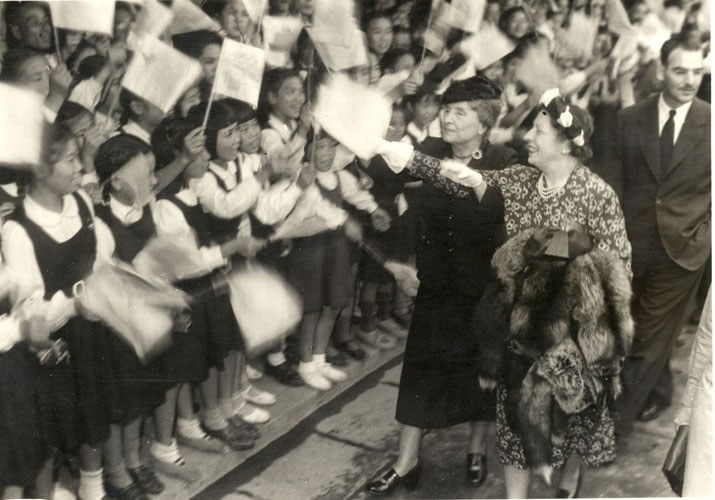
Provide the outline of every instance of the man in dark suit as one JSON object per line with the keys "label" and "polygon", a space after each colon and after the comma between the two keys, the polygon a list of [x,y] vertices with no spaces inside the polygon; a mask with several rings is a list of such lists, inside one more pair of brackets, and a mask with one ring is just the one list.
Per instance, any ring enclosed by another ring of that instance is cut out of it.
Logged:
{"label": "man in dark suit", "polygon": [[618,113],[616,156],[603,174],[619,195],[625,218],[628,237],[632,245],[633,285],[633,314],[637,327],[633,349],[623,368],[623,393],[616,404],[621,417],[618,432],[622,437],[629,433],[635,420],[653,420],[671,403],[672,387],[669,359],[675,342],[686,320],[687,308],[698,288],[711,247],[710,105],[695,97],[705,70],[702,50],[687,39],[676,36],[665,43],[661,50],[663,92]]}

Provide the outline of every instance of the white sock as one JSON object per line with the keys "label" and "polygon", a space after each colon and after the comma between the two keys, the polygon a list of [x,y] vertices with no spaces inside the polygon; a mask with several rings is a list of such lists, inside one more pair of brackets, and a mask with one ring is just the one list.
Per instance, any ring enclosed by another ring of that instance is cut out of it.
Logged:
{"label": "white sock", "polygon": [[204,423],[209,429],[216,430],[220,430],[226,428],[228,424],[221,411],[220,408],[215,408],[213,409],[205,409],[204,414]]}
{"label": "white sock", "polygon": [[178,433],[187,438],[194,439],[205,439],[207,434],[201,429],[199,420],[195,419],[187,420],[188,419],[177,418],[177,429]]}
{"label": "white sock", "polygon": [[168,446],[162,444],[155,441],[150,448],[150,453],[157,459],[163,462],[172,463],[177,463],[183,466],[184,460],[179,451],[177,444],[176,439],[172,438],[171,444]]}
{"label": "white sock", "polygon": [[274,366],[278,366],[287,361],[284,354],[281,350],[281,352],[273,353],[269,353],[267,357],[267,360],[270,365]]}
{"label": "white sock", "polygon": [[313,361],[318,365],[322,365],[326,363],[326,354],[324,353],[322,354],[313,354]]}
{"label": "white sock", "polygon": [[315,365],[315,364],[314,360],[308,362],[300,361],[298,369],[299,371],[306,372],[312,371]]}
{"label": "white sock", "polygon": [[219,399],[219,408],[221,412],[225,419],[231,419],[235,414],[233,406],[233,402],[232,399]]}
{"label": "white sock", "polygon": [[103,469],[100,469],[96,471],[85,471],[80,468],[80,484],[78,492],[79,496],[85,500],[102,500],[106,495],[103,484]]}

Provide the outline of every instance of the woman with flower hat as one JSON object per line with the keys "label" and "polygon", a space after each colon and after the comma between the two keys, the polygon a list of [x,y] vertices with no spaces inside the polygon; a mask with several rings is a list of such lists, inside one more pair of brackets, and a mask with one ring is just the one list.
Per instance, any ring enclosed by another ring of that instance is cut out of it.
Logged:
{"label": "woman with flower hat", "polygon": [[[592,120],[587,112],[576,106],[568,105],[556,88],[543,93],[532,129],[525,136],[530,166],[518,165],[495,171],[474,170],[465,165],[406,150],[404,146],[385,142],[379,150],[392,170],[398,172],[404,169],[457,198],[469,199],[475,196],[481,201],[487,187],[497,187],[504,199],[506,231],[509,238],[525,231],[543,227],[553,227],[567,230],[578,227],[588,234],[595,249],[615,253],[629,275],[631,248],[626,235],[624,219],[616,194],[609,185],[583,164],[592,156],[588,143],[593,130]],[[577,494],[579,479],[579,461],[568,458],[579,457],[590,466],[611,462],[616,455],[614,425],[609,406],[604,404],[570,416],[566,434],[560,442],[554,445],[550,463],[541,470],[550,482],[552,469],[563,469],[558,495],[568,497]],[[508,424],[514,420],[505,404],[509,397],[509,388],[501,382],[497,388],[497,443],[500,460],[505,466],[507,496],[511,498],[525,498],[528,492],[531,465],[527,460],[519,431]],[[481,372],[479,381],[482,387],[496,385],[497,374]],[[520,354],[508,353],[513,357]]]}

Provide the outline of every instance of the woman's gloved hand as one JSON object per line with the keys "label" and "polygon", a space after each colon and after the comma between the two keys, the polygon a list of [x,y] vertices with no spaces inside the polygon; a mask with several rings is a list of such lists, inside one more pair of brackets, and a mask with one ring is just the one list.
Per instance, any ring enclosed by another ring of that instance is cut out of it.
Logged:
{"label": "woman's gloved hand", "polygon": [[443,160],[440,172],[441,175],[452,181],[464,186],[472,188],[479,186],[483,181],[481,174],[459,162],[451,160]]}

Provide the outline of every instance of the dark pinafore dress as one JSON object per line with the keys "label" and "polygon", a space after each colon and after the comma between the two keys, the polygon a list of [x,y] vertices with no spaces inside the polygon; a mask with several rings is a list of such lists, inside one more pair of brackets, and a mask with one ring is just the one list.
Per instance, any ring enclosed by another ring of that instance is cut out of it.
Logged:
{"label": "dark pinafore dress", "polygon": [[[351,258],[353,251],[353,245],[347,238],[341,228],[307,237],[294,239],[291,251],[286,258],[285,277],[302,295],[304,302],[303,309],[305,313],[321,311],[324,307],[341,308],[350,306],[354,292],[355,279],[351,269]],[[339,179],[335,190],[328,190],[316,182],[322,196],[335,205],[342,208],[344,204]]]}
{"label": "dark pinafore dress", "polygon": [[[196,310],[192,310],[193,317],[192,322],[198,321],[205,331],[208,367],[215,367],[222,371],[224,365],[223,360],[232,351],[244,351],[244,345],[228,295],[223,294],[208,297]],[[217,238],[221,239],[223,233],[215,233],[212,229],[216,229],[221,222],[221,219],[208,215],[199,204],[192,206],[187,205],[175,196],[171,195],[163,198],[171,202],[180,209],[187,223],[196,233],[200,247],[206,247],[217,243]],[[228,241],[228,237],[223,236],[223,241]],[[229,226],[224,226],[227,231]]]}
{"label": "dark pinafore dress", "polygon": [[[41,366],[44,379],[49,381],[48,421],[52,422],[51,430],[56,433],[55,440],[62,450],[73,451],[81,442],[94,446],[100,444],[109,435],[109,424],[122,419],[122,409],[113,379],[111,332],[99,323],[76,316],[69,319],[65,325],[51,334],[51,339],[61,339],[68,343],[70,354],[69,361]],[[68,297],[72,296],[73,285],[91,274],[96,257],[96,238],[93,219],[90,209],[82,197],[75,192],[74,197],[78,206],[82,225],[79,231],[66,242],[58,243],[27,217],[23,204],[19,204],[9,218],[22,226],[32,242],[45,289],[44,299],[49,300],[56,293],[61,291]]]}
{"label": "dark pinafore dress", "polygon": [[[118,337],[113,335],[111,342],[115,375],[115,382],[123,410],[122,423],[125,424],[147,413],[164,402],[166,391],[173,385],[166,381],[162,371],[161,357],[146,364],[141,362],[132,348]],[[155,229],[150,208],[145,206],[140,220],[132,224],[125,225],[115,217],[108,205],[100,205],[95,208],[97,216],[105,222],[111,231],[115,242],[115,254],[121,260],[130,264],[149,239],[155,235]]]}
{"label": "dark pinafore dress", "polygon": [[[49,396],[43,385],[42,372],[37,354],[29,350],[25,342],[19,342],[8,351],[0,353],[0,491],[8,485],[31,486],[44,463],[50,455],[52,444],[52,434],[45,424],[46,407]],[[0,303],[0,313],[7,314],[10,310],[10,302],[6,299]]]}

